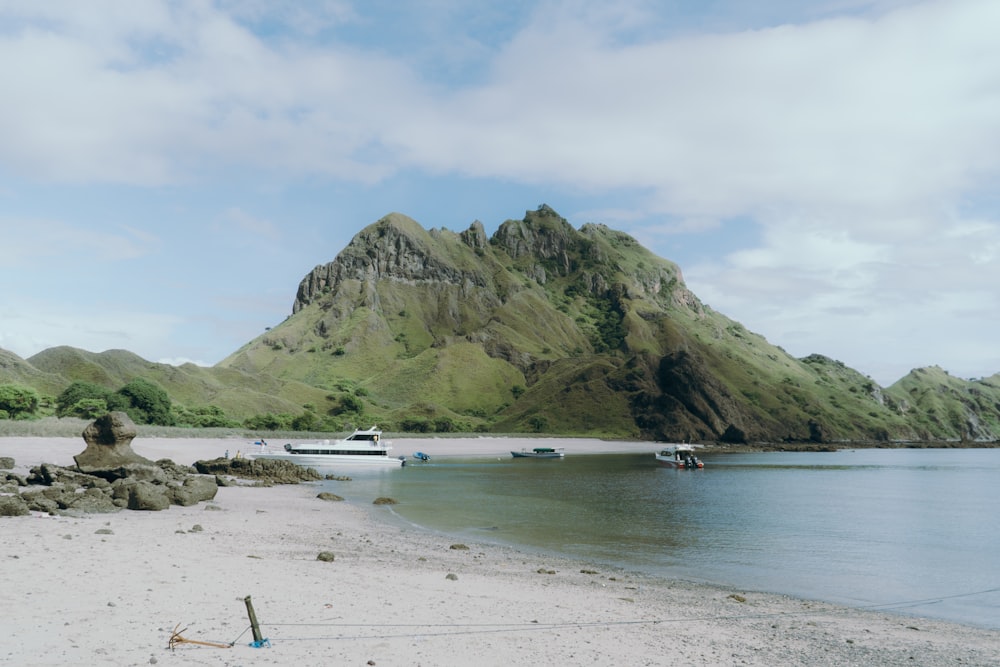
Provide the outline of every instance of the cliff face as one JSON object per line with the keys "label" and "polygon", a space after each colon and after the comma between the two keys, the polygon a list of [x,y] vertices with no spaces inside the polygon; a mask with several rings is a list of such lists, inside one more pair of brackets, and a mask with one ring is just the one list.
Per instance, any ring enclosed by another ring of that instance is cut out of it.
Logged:
{"label": "cliff face", "polygon": [[[591,222],[577,229],[544,204],[521,219],[505,221],[489,239],[478,220],[465,231],[426,230],[410,218],[394,212],[361,231],[333,261],[310,271],[299,284],[290,319],[222,364],[321,387],[336,385],[341,377],[363,386],[370,401],[395,414],[417,410],[431,418],[438,415],[467,420],[466,427],[500,431],[557,431],[676,440],[778,440],[913,439],[929,432],[905,416],[903,407],[865,377],[821,356],[800,361],[704,305],[686,288],[679,267],[648,252],[631,236]],[[975,437],[991,437],[997,419],[990,417],[963,432]]]}
{"label": "cliff face", "polygon": [[[383,280],[411,283],[429,283],[474,284],[481,287],[487,283],[479,270],[462,270],[446,257],[434,252],[436,241],[432,232],[427,232],[411,219],[394,212],[356,235],[334,261],[315,268],[300,281],[293,307],[293,314],[325,295],[338,291],[347,280],[374,284]],[[477,222],[460,238],[472,248],[483,242],[485,235],[482,225]]]}

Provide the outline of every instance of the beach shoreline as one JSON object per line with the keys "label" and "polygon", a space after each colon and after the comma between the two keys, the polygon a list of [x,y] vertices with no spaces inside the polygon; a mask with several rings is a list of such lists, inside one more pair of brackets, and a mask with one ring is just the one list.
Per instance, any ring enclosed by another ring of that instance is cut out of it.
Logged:
{"label": "beach shoreline", "polygon": [[[391,507],[363,507],[317,499],[317,484],[267,487],[226,486],[211,502],[157,512],[127,511],[77,516],[0,517],[5,583],[0,594],[6,612],[8,641],[0,649],[0,663],[23,665],[241,665],[245,664],[442,665],[579,664],[676,665],[1000,665],[1000,632],[933,620],[640,574],[491,543],[456,544],[446,536],[396,522]],[[182,465],[235,453],[252,444],[242,439],[135,438],[133,451],[154,461],[166,457]],[[14,456],[17,472],[42,462],[67,465],[85,446],[81,438],[0,438],[0,456]],[[419,450],[434,456],[506,456],[521,443],[502,437],[470,441],[419,439],[395,441],[399,455]],[[579,454],[622,450],[616,443],[559,439]],[[253,648],[245,597],[250,596],[268,648]],[[186,639],[233,645],[229,649],[182,642],[171,651],[167,643],[175,626]],[[333,561],[319,560],[320,552],[332,553]]]}

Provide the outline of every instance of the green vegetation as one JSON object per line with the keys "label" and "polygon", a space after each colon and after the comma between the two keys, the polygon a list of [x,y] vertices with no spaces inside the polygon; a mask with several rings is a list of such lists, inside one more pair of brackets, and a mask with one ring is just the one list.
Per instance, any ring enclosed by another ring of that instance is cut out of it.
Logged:
{"label": "green vegetation", "polygon": [[23,419],[34,415],[38,409],[40,401],[38,393],[33,388],[10,384],[0,384],[0,418],[11,419]]}
{"label": "green vegetation", "polygon": [[155,364],[121,349],[94,354],[66,347],[51,348],[25,361],[0,349],[0,416],[3,420],[90,419],[107,410],[124,410],[143,427],[327,433],[378,423],[386,431],[418,433],[492,432],[674,440],[719,440],[735,444],[765,441],[811,444],[866,441],[883,444],[913,440],[992,441],[1000,434],[1000,376],[973,381],[954,378],[939,368],[919,369],[887,389],[838,361],[817,354],[799,360],[699,301],[685,286],[677,266],[648,252],[628,235],[594,223],[575,229],[545,205],[521,219],[506,221],[488,241],[479,226],[457,235],[446,230],[426,230],[405,216],[392,214],[361,231],[330,267],[320,267],[297,299],[295,313],[212,368]]}

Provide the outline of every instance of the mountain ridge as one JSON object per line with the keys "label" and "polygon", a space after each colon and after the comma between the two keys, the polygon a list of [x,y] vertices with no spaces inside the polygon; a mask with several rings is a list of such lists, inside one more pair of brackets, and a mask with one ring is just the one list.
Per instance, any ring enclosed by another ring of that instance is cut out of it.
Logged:
{"label": "mountain ridge", "polygon": [[[818,354],[798,359],[701,302],[686,286],[679,266],[650,252],[629,235],[594,222],[576,228],[544,204],[519,220],[505,220],[491,237],[477,220],[462,232],[426,228],[403,214],[391,213],[359,231],[333,261],[315,267],[299,282],[289,317],[209,369],[148,366],[129,359],[129,372],[145,372],[186,401],[224,402],[228,413],[246,413],[240,401],[252,403],[253,409],[312,410],[321,416],[376,417],[383,423],[493,432],[528,432],[662,440],[806,442],[951,440],[995,441],[1000,430],[1000,375],[974,382],[953,378],[935,367],[915,370],[887,389],[841,363]],[[33,357],[45,378],[103,377],[106,382],[125,378],[112,372],[122,358],[66,354],[58,361],[48,350]]]}

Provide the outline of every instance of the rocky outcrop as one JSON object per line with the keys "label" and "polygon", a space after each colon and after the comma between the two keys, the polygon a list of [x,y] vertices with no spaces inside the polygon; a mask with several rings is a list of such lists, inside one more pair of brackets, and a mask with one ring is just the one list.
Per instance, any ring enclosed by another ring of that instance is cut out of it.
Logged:
{"label": "rocky outcrop", "polygon": [[[293,314],[325,295],[335,293],[347,282],[356,281],[369,286],[381,280],[400,281],[413,284],[422,283],[446,283],[461,286],[465,289],[488,286],[489,281],[481,271],[458,266],[448,254],[434,251],[440,241],[410,218],[393,212],[357,234],[346,248],[330,263],[316,267],[300,281],[292,310]],[[485,232],[480,223],[474,223],[463,240],[470,248],[485,247]]]}
{"label": "rocky outcrop", "polygon": [[0,515],[10,516],[36,511],[54,514],[112,512],[124,509],[151,511],[165,510],[172,505],[186,506],[213,499],[219,487],[215,477],[198,474],[193,468],[178,465],[167,459],[154,462],[137,455],[131,448],[131,442],[137,432],[135,425],[125,413],[113,412],[99,418],[87,426],[83,433],[87,448],[73,458],[78,464],[73,468],[44,463],[32,468],[25,478],[9,472],[0,475],[0,487],[12,493],[0,500]]}
{"label": "rocky outcrop", "polygon": [[321,480],[322,476],[314,469],[300,466],[288,461],[265,459],[258,459],[254,460],[242,458],[238,459],[219,458],[211,460],[195,462],[194,467],[201,474],[214,476],[218,478],[229,476],[257,481],[261,485],[269,486],[279,484],[295,484],[303,482]]}
{"label": "rocky outcrop", "polygon": [[[166,509],[172,505],[186,506],[213,499],[219,487],[214,477],[196,474],[193,469],[182,467],[167,459],[149,465],[133,464],[116,468],[96,470],[91,474],[81,472],[77,469],[45,464],[33,467],[26,478],[21,480],[18,498],[26,510],[58,514],[113,512],[123,509],[155,511]],[[18,501],[8,501],[13,506]]]}
{"label": "rocky outcrop", "polygon": [[77,467],[83,472],[133,465],[152,465],[152,461],[138,455],[131,449],[131,443],[137,434],[136,424],[123,412],[111,412],[97,419],[86,427],[82,434],[87,446],[85,450],[74,457]]}

